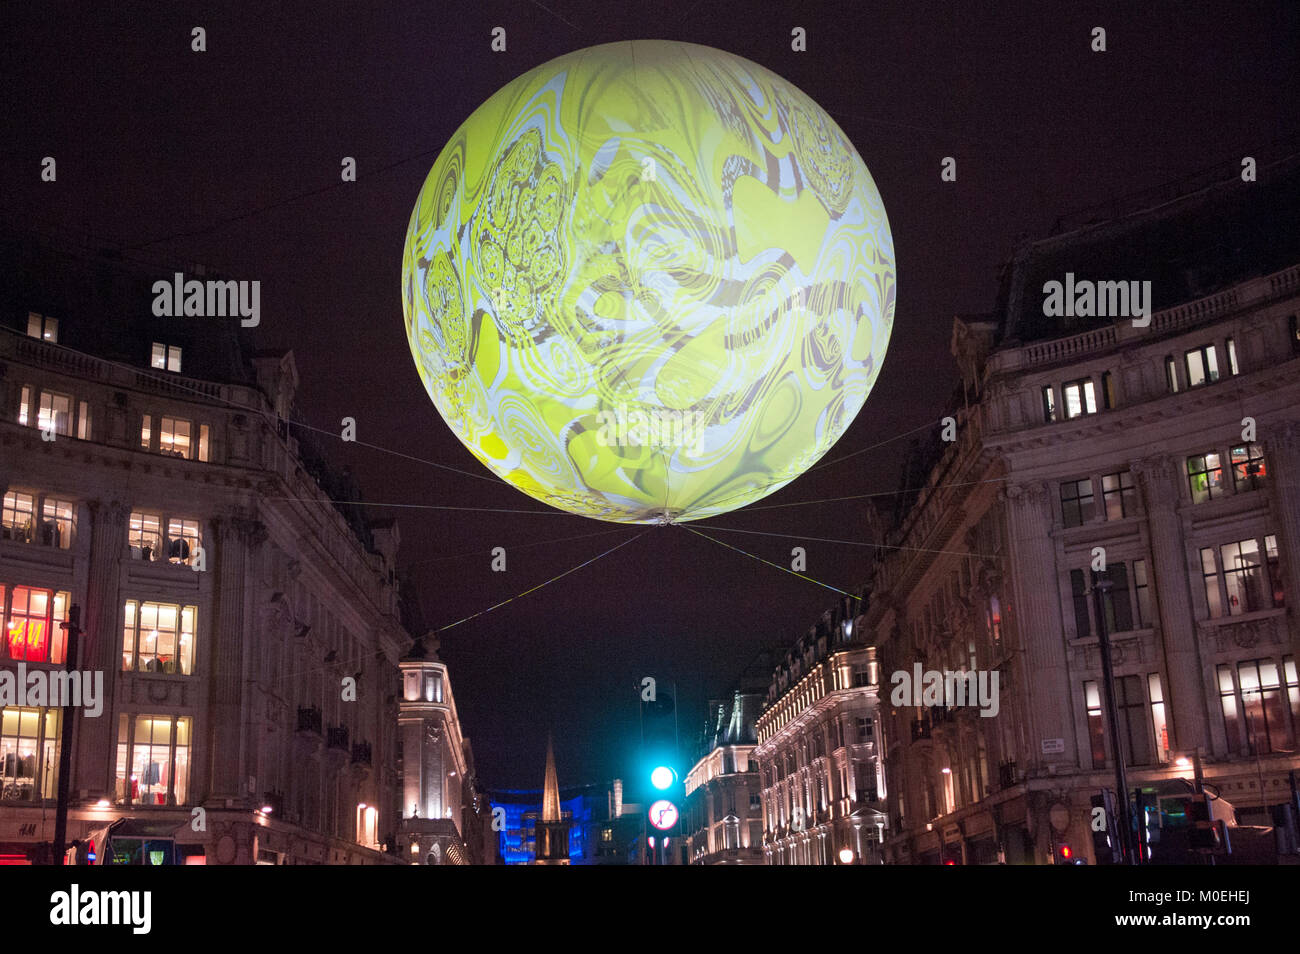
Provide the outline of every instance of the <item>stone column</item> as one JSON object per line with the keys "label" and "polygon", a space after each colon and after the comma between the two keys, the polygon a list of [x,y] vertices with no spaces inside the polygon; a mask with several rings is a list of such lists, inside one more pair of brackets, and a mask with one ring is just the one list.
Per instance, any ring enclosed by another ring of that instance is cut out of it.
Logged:
{"label": "stone column", "polygon": [[1289,630],[1287,643],[1290,653],[1300,657],[1300,634],[1295,607],[1300,599],[1300,424],[1292,420],[1264,427],[1262,435],[1265,451],[1265,463],[1273,516],[1276,526],[1286,597],[1289,608],[1286,621]]}
{"label": "stone column", "polygon": [[208,667],[210,685],[207,735],[211,749],[209,755],[208,800],[214,802],[245,797],[248,760],[243,746],[246,699],[244,689],[245,645],[249,638],[247,604],[251,589],[248,579],[251,553],[266,539],[266,530],[259,522],[239,516],[226,516],[212,521],[219,552],[209,558],[210,565],[215,563],[217,575],[210,629],[197,647]]}
{"label": "stone column", "polygon": [[[1065,750],[1050,761],[1077,766],[1078,756],[1070,704],[1071,699],[1064,633],[1062,628],[1055,542],[1050,534],[1052,527],[1052,498],[1044,481],[1020,484],[1008,484],[1001,494],[1007,508],[1011,556],[1011,579],[1017,609],[1018,637],[1025,654],[1025,668],[1021,674],[1029,751],[1020,753],[1031,767],[1044,765],[1041,739],[1063,739]],[[1000,693],[1000,710],[1007,715],[1015,712],[1011,699]]]}
{"label": "stone column", "polygon": [[1189,581],[1193,572],[1199,575],[1200,571],[1187,547],[1176,506],[1180,498],[1180,471],[1174,460],[1165,454],[1132,462],[1132,467],[1139,477],[1145,506],[1167,681],[1164,691],[1170,726],[1171,751],[1189,753],[1209,745],[1208,718],[1206,710],[1201,657],[1194,618]]}
{"label": "stone column", "polygon": [[90,804],[101,798],[113,799],[118,715],[114,702],[122,665],[120,650],[122,646],[120,576],[122,554],[126,547],[126,522],[129,511],[121,502],[87,501],[90,518],[90,553],[85,597],[82,607],[82,635],[77,666],[85,674],[103,671],[103,708],[100,716],[92,718],[80,712],[71,789],[75,800],[83,790]]}

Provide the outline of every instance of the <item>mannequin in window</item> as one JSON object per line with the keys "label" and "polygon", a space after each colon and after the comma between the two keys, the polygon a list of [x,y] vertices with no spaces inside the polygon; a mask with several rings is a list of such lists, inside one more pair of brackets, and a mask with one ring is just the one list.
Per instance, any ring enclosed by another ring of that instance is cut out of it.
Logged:
{"label": "mannequin in window", "polygon": [[190,557],[190,546],[187,540],[183,538],[177,538],[169,541],[168,557],[170,562],[175,563],[187,563]]}

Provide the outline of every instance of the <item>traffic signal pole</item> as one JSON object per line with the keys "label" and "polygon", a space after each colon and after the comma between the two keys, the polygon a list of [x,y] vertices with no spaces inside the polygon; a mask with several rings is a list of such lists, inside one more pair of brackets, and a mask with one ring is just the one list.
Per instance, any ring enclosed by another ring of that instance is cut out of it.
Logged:
{"label": "traffic signal pole", "polygon": [[[73,735],[74,708],[71,704],[71,693],[65,693],[64,704],[61,709],[61,727],[59,765],[53,851],[53,864],[62,866],[65,860],[67,825],[69,802],[71,762]],[[70,607],[68,621],[60,625],[66,633],[65,656],[65,671],[71,675],[75,669],[79,646],[79,638],[82,632],[80,625],[80,607],[75,604]]]}
{"label": "traffic signal pole", "polygon": [[1129,809],[1129,794],[1123,755],[1118,728],[1118,711],[1114,691],[1112,657],[1103,596],[1113,587],[1110,579],[1105,574],[1093,574],[1093,592],[1098,622],[1098,641],[1102,672],[1103,688],[1114,768],[1117,797],[1115,801],[1118,829],[1118,843],[1120,847],[1122,863],[1131,865],[1138,863],[1133,847],[1131,819]]}

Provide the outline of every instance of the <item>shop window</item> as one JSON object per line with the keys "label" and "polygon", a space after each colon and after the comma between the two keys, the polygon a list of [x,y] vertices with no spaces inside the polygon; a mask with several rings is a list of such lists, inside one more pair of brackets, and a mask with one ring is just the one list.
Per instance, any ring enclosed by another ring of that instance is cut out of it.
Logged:
{"label": "shop window", "polygon": [[5,802],[35,802],[56,799],[60,735],[60,713],[58,709],[11,707],[0,708],[0,798]]}
{"label": "shop window", "polygon": [[115,781],[116,803],[121,804],[135,804],[151,806],[185,805],[188,797],[188,778],[190,763],[190,718],[121,713],[119,720]]}
{"label": "shop window", "polygon": [[191,675],[192,671],[197,607],[148,602],[126,601],[124,610],[123,671],[132,671]]}
{"label": "shop window", "polygon": [[70,596],[66,591],[55,591],[24,586],[0,586],[0,613],[4,620],[3,656],[9,660],[63,664],[66,633],[60,625],[67,620]]}

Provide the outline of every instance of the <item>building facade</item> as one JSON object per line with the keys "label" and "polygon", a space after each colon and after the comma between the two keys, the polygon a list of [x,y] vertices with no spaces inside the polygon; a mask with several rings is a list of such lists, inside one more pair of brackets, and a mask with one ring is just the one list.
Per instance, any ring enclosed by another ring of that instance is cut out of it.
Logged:
{"label": "building facade", "polygon": [[709,718],[697,748],[700,754],[686,776],[684,818],[689,863],[705,865],[722,864],[763,864],[763,823],[757,759],[753,757],[756,740],[755,722],[766,696],[766,683],[772,667],[772,654],[765,652],[749,667],[726,698],[708,701]]}
{"label": "building facade", "polygon": [[[1006,270],[996,313],[955,321],[952,347],[963,379],[950,442],[939,443],[903,507],[872,578],[873,601],[866,615],[887,683],[881,690],[890,820],[885,850],[890,861],[918,863],[1050,863],[1066,844],[1093,863],[1110,860],[1090,826],[1094,796],[1114,787],[1114,728],[1133,790],[1191,789],[1198,759],[1209,791],[1236,805],[1238,822],[1286,826],[1300,723],[1295,596],[1300,589],[1300,165],[1294,158],[1263,170],[1258,182],[1204,183],[1020,248]],[[982,706],[891,695],[890,681],[917,668],[998,677],[994,701]],[[1108,721],[1098,643],[1103,624],[1113,647],[1117,725]],[[1149,280],[1146,314],[1095,315],[1104,294],[1110,306],[1141,293],[1136,279]],[[1054,282],[1078,290],[1066,315],[1048,300]]]}
{"label": "building facade", "polygon": [[880,670],[862,618],[864,597],[845,597],[786,652],[773,673],[762,712],[756,720],[756,745],[751,756],[758,764],[763,830],[763,852],[766,863],[788,865],[872,864],[881,862],[879,850],[887,791],[881,755],[878,705]]}
{"label": "building facade", "polygon": [[399,659],[410,644],[395,579],[397,527],[366,524],[358,509],[333,502],[356,500],[355,484],[325,464],[309,429],[292,426],[297,375],[292,353],[253,353],[237,338],[237,318],[159,318],[153,316],[151,282],[173,274],[36,239],[0,241],[6,280],[0,292],[0,635],[0,687],[23,671],[39,683],[64,665],[69,611],[78,606],[82,631],[76,667],[89,686],[102,679],[102,698],[60,710],[49,697],[6,695],[0,717],[0,844],[12,860],[41,860],[51,843],[63,712],[73,721],[68,841],[122,818],[171,830],[188,862],[365,864],[394,861],[403,792],[397,770]]}

